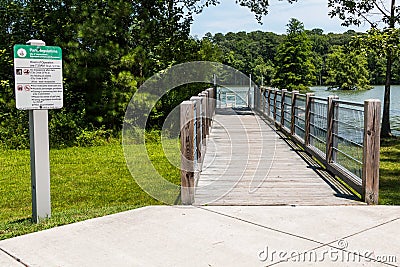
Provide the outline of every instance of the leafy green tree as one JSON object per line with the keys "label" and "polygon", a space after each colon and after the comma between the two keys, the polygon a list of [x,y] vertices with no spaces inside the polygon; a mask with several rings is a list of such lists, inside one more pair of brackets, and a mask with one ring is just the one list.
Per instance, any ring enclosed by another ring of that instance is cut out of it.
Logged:
{"label": "leafy green tree", "polygon": [[275,69],[273,64],[269,59],[266,63],[261,55],[254,61],[253,65],[253,69],[252,72],[256,83],[262,85],[260,84],[270,85],[272,80],[275,75]]}
{"label": "leafy green tree", "polygon": [[[371,50],[373,49],[368,49],[367,55],[368,67],[369,70],[371,74],[371,84],[377,85],[381,85],[385,84],[386,64],[385,57],[381,55],[378,54],[377,51]],[[396,70],[392,72],[396,73]]]}
{"label": "leafy green tree", "polygon": [[365,54],[352,48],[339,46],[333,48],[331,52],[327,58],[327,68],[328,76],[326,82],[331,88],[346,90],[361,90],[370,89],[369,80],[369,75],[367,59]]}
{"label": "leafy green tree", "polygon": [[284,40],[284,41],[278,48],[276,59],[276,76],[273,81],[273,85],[290,90],[307,90],[313,83],[315,79],[315,67],[311,61],[311,44],[304,30],[304,25],[296,19],[292,18],[289,22],[287,30],[287,35]]}
{"label": "leafy green tree", "polygon": [[[331,17],[336,16],[343,20],[343,26],[355,25],[359,25],[364,22],[370,23],[372,30],[369,35],[371,39],[376,41],[380,40],[381,44],[384,44],[383,48],[386,58],[386,74],[384,102],[383,115],[382,122],[381,137],[387,137],[391,136],[390,119],[390,92],[392,76],[392,68],[394,57],[393,47],[398,45],[398,39],[395,45],[392,41],[398,30],[396,28],[400,22],[400,6],[396,5],[396,0],[390,0],[388,4],[382,1],[348,0],[328,0],[328,5],[331,9],[330,13]],[[379,25],[383,23],[384,26],[382,31],[377,30]],[[375,18],[380,17],[380,19]]]}
{"label": "leafy green tree", "polygon": [[248,33],[242,32],[234,33],[230,32],[225,35],[218,33],[213,36],[207,36],[213,43],[219,47],[223,54],[222,63],[229,65],[239,70],[244,73],[249,74],[253,72],[255,62],[259,57],[263,58],[264,62],[273,62],[276,52],[276,48],[282,39],[279,35],[269,32],[256,31]]}
{"label": "leafy green tree", "polygon": [[[27,120],[22,118],[25,112],[18,112],[13,103],[13,88],[12,45],[19,43],[24,43],[30,39],[42,39],[49,45],[57,45],[63,47],[64,87],[64,110],[50,112],[50,127],[57,127],[70,134],[63,136],[60,131],[50,140],[60,140],[65,137],[71,141],[84,130],[94,130],[98,128],[111,129],[117,131],[121,128],[126,106],[131,97],[144,80],[155,73],[172,65],[193,59],[198,60],[207,58],[207,53],[213,48],[205,42],[201,45],[189,37],[190,27],[193,13],[188,12],[190,5],[194,5],[199,1],[182,0],[178,1],[168,0],[131,1],[111,0],[107,1],[99,0],[79,1],[75,0],[23,1],[0,0],[0,81],[0,103],[1,121],[11,125],[21,125],[20,129],[27,129]],[[4,140],[11,139],[2,132],[0,138]],[[12,134],[12,127],[8,126],[7,132]],[[217,51],[213,55],[214,59],[219,56]]]}

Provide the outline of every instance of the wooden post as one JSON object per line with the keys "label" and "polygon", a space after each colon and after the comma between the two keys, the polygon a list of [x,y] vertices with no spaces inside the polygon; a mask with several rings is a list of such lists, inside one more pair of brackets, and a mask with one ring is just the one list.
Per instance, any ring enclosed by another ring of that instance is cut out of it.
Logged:
{"label": "wooden post", "polygon": [[206,92],[207,106],[207,135],[211,134],[210,133],[212,120],[211,121],[212,115],[212,104],[211,97],[212,91],[211,93],[210,89],[208,89],[204,92]]}
{"label": "wooden post", "polygon": [[180,126],[181,156],[181,199],[183,205],[189,205],[193,204],[194,200],[194,161],[195,157],[194,152],[195,148],[194,131],[194,103],[191,101],[183,101],[180,106]]}
{"label": "wooden post", "polygon": [[204,96],[205,95],[204,99],[206,108],[205,109],[204,116],[205,114],[205,132],[206,136],[209,135],[209,115],[210,111],[209,100],[209,93],[207,91],[203,91]]}
{"label": "wooden post", "polygon": [[203,144],[202,135],[203,137],[202,130],[202,116],[201,118],[202,110],[202,98],[200,97],[191,97],[190,100],[194,102],[196,107],[196,115],[195,119],[196,123],[196,134],[195,132],[196,139],[196,143],[197,161],[198,165],[196,169],[196,171],[201,171],[202,167],[203,158],[202,157],[202,148]]}
{"label": "wooden post", "polygon": [[378,100],[366,100],[364,103],[364,140],[363,157],[362,192],[363,192],[362,197],[367,204],[378,204],[379,196],[379,173],[380,151],[380,136],[381,102]]}
{"label": "wooden post", "polygon": [[247,106],[248,108],[252,108],[251,99],[251,94],[252,78],[252,74],[249,74],[249,87],[247,97]]}
{"label": "wooden post", "polygon": [[218,99],[218,103],[217,101],[218,105],[218,108],[221,108],[221,103],[222,105],[221,100],[221,91],[220,89],[219,93],[217,89]]}
{"label": "wooden post", "polygon": [[208,94],[209,93],[210,108],[210,112],[209,116],[210,120],[210,126],[211,128],[212,117],[213,119],[215,109],[214,100],[214,90],[213,88],[208,88],[210,89],[207,89]]}
{"label": "wooden post", "polygon": [[254,103],[254,110],[258,110],[259,108],[259,96],[258,91],[256,87],[256,86],[253,87]]}
{"label": "wooden post", "polygon": [[284,126],[284,124],[285,120],[284,122],[285,110],[285,99],[287,91],[287,89],[282,89],[281,92],[281,119],[280,124],[281,122],[281,128],[285,127]]}
{"label": "wooden post", "polygon": [[334,107],[333,116],[333,123],[332,150],[332,162],[336,162],[337,161],[338,139],[338,132],[339,126],[338,122],[339,118],[339,103],[335,101],[333,101],[333,109]]}
{"label": "wooden post", "polygon": [[215,73],[213,76],[213,84],[212,91],[213,107],[213,116],[214,116],[216,108],[217,100],[216,102],[217,98],[217,76]]}
{"label": "wooden post", "polygon": [[274,97],[273,116],[274,122],[276,122],[276,115],[277,111],[276,107],[277,103],[277,97],[278,91],[276,88],[274,92]]}
{"label": "wooden post", "polygon": [[213,118],[216,112],[216,107],[217,101],[216,103],[217,93],[217,87],[215,86],[212,91],[212,95],[213,111]]}
{"label": "wooden post", "polygon": [[202,125],[202,141],[204,148],[206,145],[206,131],[207,127],[206,112],[207,107],[206,106],[206,95],[204,92],[199,94],[199,97],[201,97],[202,107],[201,111],[202,111],[201,115]]}
{"label": "wooden post", "polygon": [[310,141],[311,123],[311,119],[312,101],[312,96],[314,96],[314,93],[307,93],[306,95],[305,120],[305,136],[304,138],[305,146],[309,146],[310,145]]}
{"label": "wooden post", "polygon": [[334,119],[335,107],[334,99],[338,99],[338,96],[328,96],[327,118],[327,126],[326,147],[326,160],[327,164],[334,162],[333,155],[333,143],[335,131]]}
{"label": "wooden post", "polygon": [[297,97],[299,93],[299,91],[292,91],[291,108],[291,126],[290,131],[292,136],[295,135],[295,119],[296,103]]}
{"label": "wooden post", "polygon": [[209,107],[209,112],[208,116],[209,120],[209,134],[211,131],[212,122],[213,114],[213,102],[212,93],[212,89],[208,89],[208,93],[209,93],[208,97],[209,105],[210,109]]}
{"label": "wooden post", "polygon": [[266,91],[264,87],[262,87],[261,90],[261,105],[260,109],[262,110],[260,110],[264,115],[266,111]]}
{"label": "wooden post", "polygon": [[268,88],[268,92],[267,99],[268,103],[267,108],[268,106],[267,113],[268,117],[271,117],[271,105],[270,107],[271,102],[270,104],[271,98],[271,93],[272,89],[270,88]]}

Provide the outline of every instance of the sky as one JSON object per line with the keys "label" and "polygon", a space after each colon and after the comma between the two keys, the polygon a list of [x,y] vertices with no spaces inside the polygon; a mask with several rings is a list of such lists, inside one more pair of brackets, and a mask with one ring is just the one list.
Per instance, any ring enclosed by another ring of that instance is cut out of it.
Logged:
{"label": "sky", "polygon": [[212,34],[219,33],[235,32],[244,31],[248,32],[257,30],[274,32],[280,34],[286,33],[286,26],[291,18],[295,18],[304,23],[305,29],[310,30],[316,28],[324,29],[324,33],[334,32],[332,33],[342,33],[350,29],[362,32],[365,32],[370,27],[366,24],[359,27],[345,27],[341,26],[341,21],[337,18],[330,18],[328,14],[329,10],[327,4],[328,0],[300,0],[296,3],[290,4],[286,1],[270,0],[269,14],[263,18],[263,25],[258,24],[254,16],[248,8],[235,4],[235,0],[220,0],[221,4],[215,7],[213,6],[207,8],[200,14],[195,16],[191,29],[191,35],[200,38],[204,36],[207,32],[211,32]]}

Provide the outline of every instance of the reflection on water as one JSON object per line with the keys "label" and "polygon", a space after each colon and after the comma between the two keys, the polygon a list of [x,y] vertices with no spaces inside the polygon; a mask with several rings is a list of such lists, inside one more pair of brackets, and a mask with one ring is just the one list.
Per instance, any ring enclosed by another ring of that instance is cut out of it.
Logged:
{"label": "reflection on water", "polygon": [[[325,97],[331,95],[335,95],[339,96],[339,99],[357,102],[362,102],[367,99],[380,99],[382,102],[382,108],[383,106],[384,90],[384,86],[375,86],[373,89],[364,91],[353,91],[343,90],[331,91],[327,90],[327,87],[311,87],[316,96]],[[400,85],[395,85],[391,87],[391,107],[390,111],[391,121],[391,125],[392,133],[396,135],[400,136]]]}

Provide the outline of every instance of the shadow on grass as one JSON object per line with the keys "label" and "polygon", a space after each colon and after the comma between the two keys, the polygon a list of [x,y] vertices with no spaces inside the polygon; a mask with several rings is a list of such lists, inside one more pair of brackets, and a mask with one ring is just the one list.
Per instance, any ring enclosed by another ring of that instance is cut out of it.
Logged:
{"label": "shadow on grass", "polygon": [[32,218],[30,217],[25,217],[27,218],[22,218],[17,220],[11,221],[9,223],[10,225],[17,224],[24,224],[28,225],[33,224]]}

